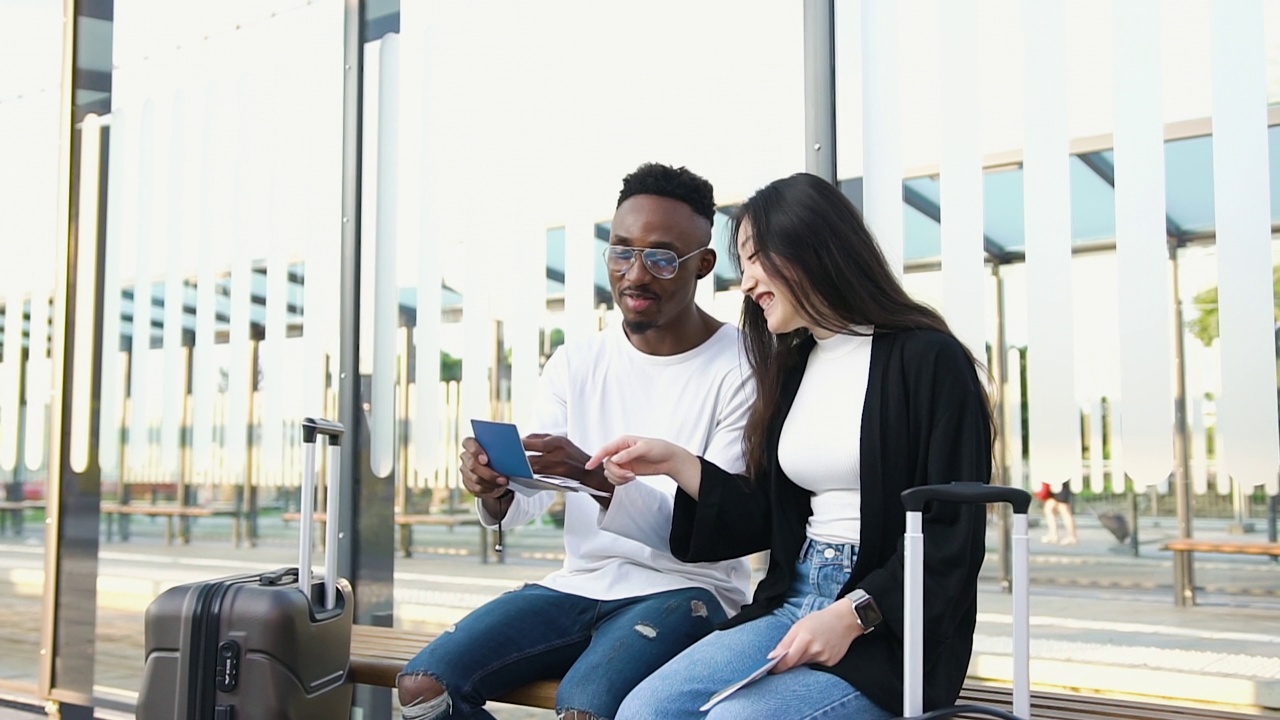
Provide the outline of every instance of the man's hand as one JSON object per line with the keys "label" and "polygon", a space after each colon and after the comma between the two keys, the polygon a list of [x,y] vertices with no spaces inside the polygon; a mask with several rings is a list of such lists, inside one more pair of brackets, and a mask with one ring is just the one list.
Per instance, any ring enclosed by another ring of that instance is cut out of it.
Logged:
{"label": "man's hand", "polygon": [[788,633],[767,657],[771,659],[780,655],[785,656],[770,672],[779,673],[800,665],[815,664],[829,667],[834,665],[844,657],[852,643],[863,631],[847,599],[841,598],[825,609],[809,614],[794,624]]}
{"label": "man's hand", "polygon": [[460,472],[464,487],[475,496],[480,499],[485,510],[491,517],[500,520],[504,517],[511,502],[499,502],[498,498],[503,497],[509,491],[508,479],[499,475],[488,466],[488,457],[473,437],[468,437],[462,441],[463,451],[460,456],[461,461]]}
{"label": "man's hand", "polygon": [[[529,456],[530,464],[535,474],[554,475],[576,480],[589,487],[606,492],[612,492],[612,487],[601,469],[588,470],[585,466],[590,456],[565,437],[545,434],[532,434],[522,439],[524,450],[537,454]],[[592,496],[604,507],[608,508],[610,497]]]}

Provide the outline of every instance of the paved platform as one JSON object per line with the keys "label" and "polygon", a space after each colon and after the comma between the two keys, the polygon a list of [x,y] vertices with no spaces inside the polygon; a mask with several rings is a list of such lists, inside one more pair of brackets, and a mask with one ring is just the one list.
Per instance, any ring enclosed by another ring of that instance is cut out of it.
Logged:
{"label": "paved platform", "polygon": [[[1195,565],[1201,605],[1178,609],[1173,603],[1171,554],[1156,550],[1156,543],[1172,534],[1172,522],[1145,526],[1139,557],[1132,557],[1089,517],[1080,517],[1080,544],[1065,547],[1032,542],[1032,681],[1046,689],[1134,696],[1173,703],[1214,704],[1280,718],[1280,565],[1266,558],[1199,556]],[[296,527],[263,519],[260,546],[232,551],[224,544],[230,529],[212,518],[198,521],[190,545],[164,545],[162,525],[136,522],[131,542],[103,544],[100,551],[97,630],[100,639],[95,677],[99,693],[126,702],[136,693],[141,664],[142,610],[166,586],[252,569],[271,569],[296,562],[292,544]],[[415,556],[396,563],[395,617],[398,626],[439,630],[505,589],[540,578],[559,564],[561,542],[555,528],[532,526],[510,532],[506,563],[480,564],[473,533],[421,527],[415,534]],[[34,683],[43,583],[43,548],[30,529],[23,538],[0,537],[0,683]],[[984,568],[971,678],[1003,684],[1011,678],[1009,596],[998,590],[994,550]],[[545,711],[498,706],[494,715],[507,720],[549,716]],[[1225,523],[1200,522],[1198,537],[1227,537]]]}

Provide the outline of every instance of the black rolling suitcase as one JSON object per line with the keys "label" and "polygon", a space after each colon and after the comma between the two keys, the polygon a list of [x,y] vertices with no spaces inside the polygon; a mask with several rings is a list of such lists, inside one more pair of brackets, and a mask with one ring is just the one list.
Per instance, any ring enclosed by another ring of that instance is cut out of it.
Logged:
{"label": "black rolling suitcase", "polygon": [[[1001,718],[1005,720],[1024,720],[1030,718],[1029,646],[1029,577],[1028,512],[1032,496],[1023,489],[970,482],[912,487],[901,495],[906,510],[904,600],[904,662],[903,713],[905,720],[936,720],[960,716]],[[1000,709],[973,705],[959,705],[923,713],[924,636],[923,621],[924,556],[923,509],[929,501],[974,504],[1008,503],[1013,507],[1012,550],[1013,577],[1013,715]]]}
{"label": "black rolling suitcase", "polygon": [[311,555],[317,436],[325,436],[332,453],[326,517],[337,518],[337,452],[344,429],[338,423],[307,418],[303,423],[305,455],[301,508],[299,565],[264,574],[245,574],[170,588],[155,599],[147,609],[145,620],[145,665],[136,716],[141,720],[346,720],[350,714],[352,685],[347,682],[354,601],[349,583],[336,577],[337,522],[328,522],[324,576],[312,579]]}

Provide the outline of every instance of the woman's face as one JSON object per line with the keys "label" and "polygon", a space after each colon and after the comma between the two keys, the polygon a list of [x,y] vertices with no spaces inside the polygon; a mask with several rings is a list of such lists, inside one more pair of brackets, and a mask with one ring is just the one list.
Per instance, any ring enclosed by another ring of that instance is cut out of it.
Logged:
{"label": "woman's face", "polygon": [[762,308],[769,332],[777,335],[785,334],[809,325],[787,290],[769,274],[756,253],[751,225],[744,220],[739,229],[737,243],[742,266],[741,291]]}

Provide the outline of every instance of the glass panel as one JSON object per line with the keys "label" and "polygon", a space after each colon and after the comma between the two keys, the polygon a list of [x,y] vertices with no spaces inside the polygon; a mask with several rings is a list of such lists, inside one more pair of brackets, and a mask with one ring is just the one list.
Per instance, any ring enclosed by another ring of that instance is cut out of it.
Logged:
{"label": "glass panel", "polygon": [[[142,675],[143,612],[156,595],[171,585],[295,563],[299,520],[285,515],[296,509],[301,467],[296,420],[304,413],[330,414],[324,378],[301,370],[334,361],[336,346],[310,342],[312,331],[336,339],[341,194],[343,1],[326,0],[303,5],[289,0],[203,5],[198,13],[157,0],[117,6],[112,117],[139,119],[144,103],[153,107],[153,137],[122,133],[110,145],[110,163],[133,171],[109,176],[108,245],[120,258],[120,338],[104,343],[119,353],[118,388],[131,387],[125,378],[141,364],[129,354],[146,351],[149,377],[137,378],[147,411],[130,430],[144,438],[136,447],[145,457],[126,457],[135,446],[124,444],[123,472],[104,471],[94,663],[95,695],[125,709],[135,702]],[[169,255],[155,258],[152,278],[135,278],[134,241],[138,227],[150,227],[152,247],[168,248]],[[158,462],[161,437],[181,429],[180,464],[167,468]],[[143,158],[150,158],[156,191],[146,205],[139,202],[136,178]],[[185,368],[177,383],[160,382],[159,372],[177,342]],[[201,423],[193,423],[195,371],[202,372]],[[324,304],[323,322],[302,324],[306,303]],[[273,429],[271,468],[263,465],[264,422]],[[141,303],[150,303],[150,328],[132,326]],[[180,517],[177,507],[202,507],[198,517]],[[182,393],[181,403],[161,403],[161,394]],[[135,348],[131,337],[144,331],[151,341]],[[165,313],[166,299],[183,303],[178,312]],[[179,319],[181,333],[163,333],[166,324]],[[261,392],[272,392],[275,405],[270,413]],[[129,425],[128,397],[119,411]],[[166,298],[165,281],[181,289]],[[320,290],[306,293],[308,275]]]}
{"label": "glass panel", "polygon": [[939,223],[915,208],[904,203],[904,257],[907,261],[939,257],[941,253],[941,228]]}
{"label": "glass panel", "polygon": [[984,173],[984,226],[986,234],[1006,249],[1013,250],[1022,250],[1025,245],[1022,169],[1009,169],[989,170]]}
{"label": "glass panel", "polygon": [[1201,232],[1211,230],[1214,224],[1214,187],[1212,167],[1212,137],[1207,136],[1169,142],[1165,146],[1167,215],[1186,232]]}
{"label": "glass panel", "polygon": [[546,245],[547,250],[546,289],[548,295],[562,295],[565,291],[565,227],[548,229]]}
{"label": "glass panel", "polygon": [[1115,238],[1115,207],[1114,188],[1090,168],[1077,156],[1072,156],[1070,164],[1071,210],[1072,225],[1071,234],[1073,242],[1108,239]]}

